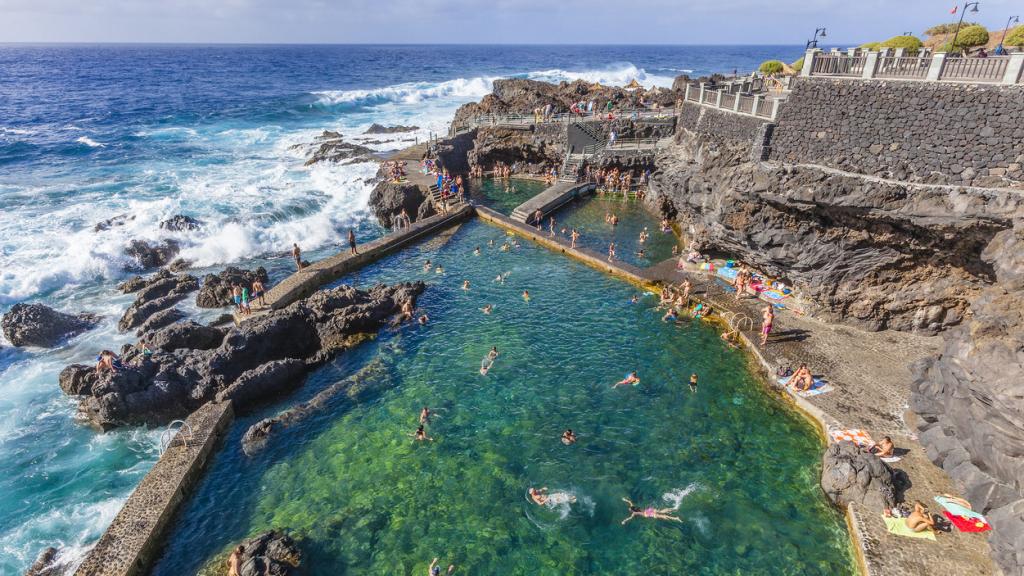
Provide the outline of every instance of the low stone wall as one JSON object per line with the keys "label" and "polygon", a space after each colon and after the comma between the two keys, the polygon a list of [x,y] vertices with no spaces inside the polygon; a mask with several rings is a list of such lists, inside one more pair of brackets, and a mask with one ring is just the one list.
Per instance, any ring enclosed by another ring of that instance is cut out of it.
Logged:
{"label": "low stone wall", "polygon": [[311,295],[324,285],[333,281],[345,274],[380,258],[410,243],[423,238],[438,230],[452,225],[468,217],[472,212],[472,207],[467,204],[446,215],[438,215],[415,222],[409,228],[388,234],[378,239],[359,246],[359,255],[350,255],[347,250],[334,256],[315,263],[293,274],[272,288],[265,297],[270,309],[279,309]]}
{"label": "low stone wall", "polygon": [[1024,85],[1008,86],[950,83],[871,80],[834,80],[819,78],[799,78],[794,80],[791,93],[778,118],[770,158],[787,163],[812,163],[854,172],[916,182],[998,187],[1024,187]]}
{"label": "low stone wall", "polygon": [[747,115],[716,109],[689,102],[683,102],[678,121],[678,127],[693,134],[712,134],[721,139],[725,139],[737,143],[754,143],[758,141],[758,135],[764,132],[764,126],[771,123],[766,120]]}
{"label": "low stone wall", "polygon": [[210,402],[192,413],[186,421],[194,436],[186,443],[181,432],[177,434],[169,447],[131,495],[111,524],[76,572],[74,576],[132,576],[146,574],[181,503],[186,499],[191,488],[201,476],[207,462],[222,433],[233,420],[233,410],[230,402]]}

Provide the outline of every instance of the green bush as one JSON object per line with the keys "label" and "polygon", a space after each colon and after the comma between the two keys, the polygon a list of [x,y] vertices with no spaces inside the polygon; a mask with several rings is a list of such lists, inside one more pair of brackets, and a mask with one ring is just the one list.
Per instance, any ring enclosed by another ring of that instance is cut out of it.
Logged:
{"label": "green bush", "polygon": [[902,35],[893,37],[881,43],[880,46],[884,48],[890,48],[894,49],[899,48],[904,48],[907,54],[915,54],[922,48],[923,44],[921,40],[913,36],[908,36]]}
{"label": "green bush", "polygon": [[869,43],[861,44],[860,48],[871,51],[877,51],[881,46],[881,42],[867,42]]}
{"label": "green bush", "polygon": [[[936,25],[926,30],[925,34],[929,36],[935,36],[941,34],[951,34],[956,30],[957,22],[952,22],[952,23]],[[979,26],[979,23],[969,22],[963,22],[961,25],[961,29],[968,27]]]}
{"label": "green bush", "polygon": [[971,47],[982,46],[988,43],[989,39],[988,31],[984,27],[979,25],[962,28],[956,36],[956,47]]}
{"label": "green bush", "polygon": [[784,69],[784,63],[778,60],[768,60],[761,63],[759,67],[759,71],[764,74],[768,74],[769,75],[782,73]]}
{"label": "green bush", "polygon": [[1024,47],[1024,25],[1021,25],[1014,28],[1008,32],[1003,42],[1004,46],[1011,46]]}
{"label": "green bush", "polygon": [[791,68],[796,72],[800,72],[801,71],[804,64],[804,57],[801,57],[796,61],[791,64]]}

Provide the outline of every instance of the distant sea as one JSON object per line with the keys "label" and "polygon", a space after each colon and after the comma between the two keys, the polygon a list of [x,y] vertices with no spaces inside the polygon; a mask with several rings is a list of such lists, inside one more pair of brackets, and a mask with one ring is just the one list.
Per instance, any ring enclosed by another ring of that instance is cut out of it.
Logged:
{"label": "distant sea", "polygon": [[[14,349],[0,339],[0,573],[21,573],[43,547],[58,544],[79,558],[109,523],[126,497],[156,459],[160,432],[139,429],[100,434],[75,420],[75,403],[56,386],[59,370],[70,362],[91,362],[97,351],[132,339],[116,333],[116,320],[130,301],[113,287],[132,272],[122,250],[131,239],[181,241],[185,258],[203,267],[253,265],[297,242],[307,251],[328,250],[349,226],[371,231],[375,223],[366,206],[375,164],[303,166],[303,152],[292,146],[309,142],[323,130],[338,130],[349,140],[383,151],[402,147],[444,130],[458,106],[485,96],[496,78],[515,77],[556,82],[579,79],[621,86],[634,78],[646,86],[669,87],[676,76],[753,71],[763,59],[797,60],[802,46],[396,46],[0,45],[0,314],[19,301],[41,301],[64,311],[93,311],[107,316],[101,327],[51,351]],[[206,223],[201,231],[182,233],[161,231],[159,221],[183,213]],[[361,135],[373,123],[419,126],[415,132],[380,136]],[[124,225],[95,233],[94,224],[124,213]]]}

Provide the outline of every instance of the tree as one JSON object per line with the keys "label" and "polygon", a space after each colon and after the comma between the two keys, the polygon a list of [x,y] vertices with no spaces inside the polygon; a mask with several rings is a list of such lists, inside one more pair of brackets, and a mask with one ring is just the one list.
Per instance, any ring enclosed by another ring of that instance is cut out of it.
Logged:
{"label": "tree", "polygon": [[791,68],[796,72],[800,72],[801,71],[804,64],[804,57],[802,57],[797,60],[791,64]]}
{"label": "tree", "polygon": [[861,44],[860,48],[871,51],[877,51],[881,46],[881,42],[867,42],[869,43]]}
{"label": "tree", "polygon": [[1003,42],[1004,46],[1011,46],[1024,47],[1024,25],[1022,25],[1014,28],[1008,32],[1004,41]]}
{"label": "tree", "polygon": [[[957,22],[952,22],[952,23],[936,25],[928,29],[923,33],[928,36],[936,36],[942,34],[953,34],[957,27]],[[961,28],[977,26],[980,24],[972,22],[963,22]]]}
{"label": "tree", "polygon": [[785,67],[784,63],[778,60],[768,60],[761,63],[759,67],[759,71],[764,74],[770,75],[775,74],[779,74],[783,72]]}
{"label": "tree", "polygon": [[[969,48],[978,46],[982,46],[988,43],[989,39],[988,31],[982,26],[977,25],[962,28],[956,36],[956,46],[953,48],[958,48],[962,47]],[[952,38],[949,39],[952,43]]]}
{"label": "tree", "polygon": [[904,48],[907,53],[912,55],[917,53],[923,46],[923,42],[914,36],[906,35],[901,35],[899,36],[895,36],[881,43],[879,47],[896,49],[897,48]]}

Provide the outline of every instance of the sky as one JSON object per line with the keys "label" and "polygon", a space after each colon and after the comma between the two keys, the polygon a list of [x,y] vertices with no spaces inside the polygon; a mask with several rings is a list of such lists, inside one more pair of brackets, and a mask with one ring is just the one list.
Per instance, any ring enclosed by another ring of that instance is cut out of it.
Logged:
{"label": "sky", "polygon": [[[616,0],[311,0],[0,0],[0,42],[298,43],[523,43],[560,44],[803,44],[819,26],[828,28],[828,45],[851,45],[887,38],[909,30],[919,35],[930,25],[958,18],[950,14],[956,0]],[[981,0],[979,12],[966,17],[1000,31],[1010,15],[1024,16],[1024,0]]]}

